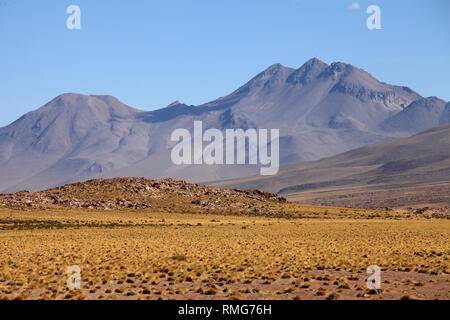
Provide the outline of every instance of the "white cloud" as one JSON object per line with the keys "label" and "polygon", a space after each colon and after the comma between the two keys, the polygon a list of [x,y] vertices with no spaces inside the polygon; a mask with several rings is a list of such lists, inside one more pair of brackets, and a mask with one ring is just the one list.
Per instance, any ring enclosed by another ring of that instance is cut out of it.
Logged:
{"label": "white cloud", "polygon": [[360,8],[360,4],[357,2],[355,2],[350,5],[348,7],[349,10],[359,10]]}

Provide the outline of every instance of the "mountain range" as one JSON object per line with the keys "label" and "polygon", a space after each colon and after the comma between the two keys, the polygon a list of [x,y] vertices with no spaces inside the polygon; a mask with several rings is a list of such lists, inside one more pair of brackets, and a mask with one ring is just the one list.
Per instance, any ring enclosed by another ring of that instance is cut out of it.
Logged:
{"label": "mountain range", "polygon": [[316,161],[304,163],[287,164],[281,168],[279,174],[269,177],[254,176],[220,182],[219,186],[230,188],[259,189],[281,194],[291,200],[312,204],[368,208],[393,207],[428,206],[450,207],[450,123],[409,137],[383,143],[361,147],[341,154]]}
{"label": "mountain range", "polygon": [[112,96],[88,95],[69,93],[58,96],[39,109],[28,113],[9,125],[0,129],[0,192],[13,192],[24,189],[31,191],[37,191],[73,182],[96,178],[135,176],[151,178],[169,177],[197,182],[205,182],[252,175],[260,171],[257,165],[209,165],[177,166],[172,163],[170,157],[171,150],[175,143],[169,140],[174,129],[183,128],[192,131],[194,120],[202,120],[204,128],[216,128],[220,130],[239,128],[276,128],[280,130],[280,163],[285,164],[318,160],[366,145],[395,140],[450,122],[450,104],[435,97],[425,98],[407,87],[390,85],[377,80],[364,70],[341,62],[327,64],[314,57],[297,69],[285,67],[280,64],[274,64],[231,94],[198,106],[188,106],[177,101],[164,108],[153,111],[142,111],[124,104]]}

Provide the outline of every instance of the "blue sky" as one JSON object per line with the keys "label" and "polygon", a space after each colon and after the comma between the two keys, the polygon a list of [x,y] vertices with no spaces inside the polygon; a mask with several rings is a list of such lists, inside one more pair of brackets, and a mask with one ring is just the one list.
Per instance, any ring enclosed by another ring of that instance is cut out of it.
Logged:
{"label": "blue sky", "polygon": [[[450,0],[373,0],[369,1],[325,0],[166,0],[162,1],[144,0],[121,1],[113,0],[45,0],[41,1],[19,0],[0,0],[0,126],[7,125],[25,113],[41,106],[59,94],[66,92],[89,94],[112,94],[127,104],[145,110],[163,107],[176,100],[195,105],[206,102],[229,93],[272,64],[279,62],[286,66],[298,68],[308,59],[317,57],[326,62],[343,61],[364,69],[380,80],[388,83],[408,86],[425,96],[434,95],[450,101]],[[366,25],[366,9],[371,3],[381,7],[381,30],[367,30]],[[70,30],[66,28],[67,7],[74,4],[81,8],[81,30]],[[356,1],[360,9],[349,9]]]}

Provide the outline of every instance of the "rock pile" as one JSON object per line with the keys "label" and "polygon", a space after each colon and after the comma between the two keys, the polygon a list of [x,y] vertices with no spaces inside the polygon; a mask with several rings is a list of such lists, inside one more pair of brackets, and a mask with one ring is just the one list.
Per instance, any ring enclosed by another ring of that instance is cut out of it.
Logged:
{"label": "rock pile", "polygon": [[207,186],[199,184],[192,184],[185,181],[177,181],[169,178],[165,179],[151,180],[143,178],[114,178],[110,179],[97,179],[71,184],[56,188],[34,193],[26,191],[21,191],[14,194],[0,194],[0,206],[13,207],[55,207],[78,208],[105,210],[130,209],[142,209],[156,207],[163,205],[162,207],[179,204],[185,204],[191,207],[204,208],[215,210],[225,210],[231,208],[235,208],[246,211],[256,211],[265,209],[264,203],[269,201],[276,202],[286,202],[286,199],[275,194],[264,192],[257,190],[252,191],[240,190],[227,190],[212,186]]}

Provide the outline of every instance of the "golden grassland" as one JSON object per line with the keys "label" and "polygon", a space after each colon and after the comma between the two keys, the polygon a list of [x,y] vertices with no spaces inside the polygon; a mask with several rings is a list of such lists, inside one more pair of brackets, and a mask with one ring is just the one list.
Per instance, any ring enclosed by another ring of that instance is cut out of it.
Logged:
{"label": "golden grassland", "polygon": [[[0,298],[5,299],[234,299],[332,299],[421,297],[449,299],[450,247],[450,222],[448,218],[427,217],[390,212],[285,204],[283,216],[296,218],[273,218],[233,214],[200,214],[156,212],[152,209],[111,211],[60,209],[50,210],[26,210],[0,209]],[[393,275],[384,282],[383,292],[376,295],[365,287],[366,269],[370,265],[379,265],[383,273]],[[82,290],[68,290],[66,268],[77,264],[81,270]]]}

